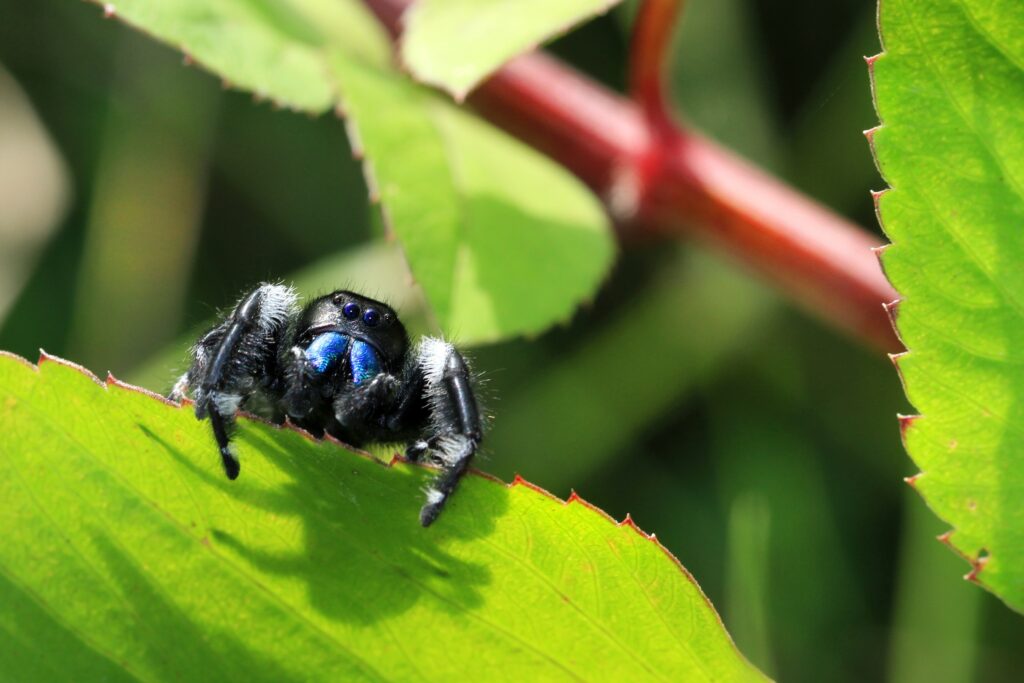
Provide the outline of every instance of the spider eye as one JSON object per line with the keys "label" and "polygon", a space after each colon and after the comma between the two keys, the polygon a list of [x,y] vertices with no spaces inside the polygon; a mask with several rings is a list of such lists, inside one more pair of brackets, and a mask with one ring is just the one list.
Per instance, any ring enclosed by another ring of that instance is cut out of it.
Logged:
{"label": "spider eye", "polygon": [[344,317],[350,320],[358,318],[360,314],[360,306],[352,301],[343,306],[342,311]]}
{"label": "spider eye", "polygon": [[367,309],[363,315],[363,320],[365,324],[371,327],[377,326],[380,321],[380,314],[376,310],[372,309]]}

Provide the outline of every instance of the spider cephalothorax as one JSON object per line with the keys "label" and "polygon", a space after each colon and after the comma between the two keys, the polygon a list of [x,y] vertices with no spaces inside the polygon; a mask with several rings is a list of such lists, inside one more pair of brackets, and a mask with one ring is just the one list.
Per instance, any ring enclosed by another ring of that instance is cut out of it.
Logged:
{"label": "spider cephalothorax", "polygon": [[429,489],[419,519],[425,527],[434,521],[467,468],[483,434],[469,369],[459,351],[441,339],[425,338],[413,348],[395,311],[383,303],[344,289],[315,299],[300,309],[293,289],[279,284],[263,284],[242,298],[232,312],[196,341],[191,368],[177,381],[169,397],[179,401],[192,392],[197,419],[209,418],[229,480],[237,477],[241,466],[230,446],[230,432],[236,412],[255,394],[262,394],[272,407],[275,420],[286,418],[318,437],[327,433],[351,445],[404,442],[408,459],[417,460],[428,455],[442,470]]}

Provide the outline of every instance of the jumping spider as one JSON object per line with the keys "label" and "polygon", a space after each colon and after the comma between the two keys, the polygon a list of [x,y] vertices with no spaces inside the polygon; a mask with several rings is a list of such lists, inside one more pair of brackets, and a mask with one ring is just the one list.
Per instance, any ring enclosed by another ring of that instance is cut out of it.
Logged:
{"label": "jumping spider", "polygon": [[415,461],[428,456],[442,470],[426,491],[426,502],[419,515],[423,527],[433,523],[468,467],[482,437],[482,426],[470,371],[458,350],[444,340],[427,337],[413,348],[395,311],[385,304],[344,289],[313,300],[300,309],[295,291],[285,285],[264,283],[243,297],[232,312],[199,339],[192,350],[192,366],[176,383],[168,397],[179,402],[191,391],[197,419],[209,418],[228,479],[236,479],[241,466],[229,443],[235,414],[254,394],[261,394],[271,405],[276,422],[286,418],[319,438],[326,433],[350,445],[404,442],[406,458]]}

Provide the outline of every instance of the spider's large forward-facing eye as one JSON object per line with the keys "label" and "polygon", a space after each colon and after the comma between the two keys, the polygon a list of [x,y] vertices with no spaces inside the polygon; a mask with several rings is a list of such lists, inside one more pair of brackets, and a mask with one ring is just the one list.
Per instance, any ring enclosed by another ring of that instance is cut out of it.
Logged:
{"label": "spider's large forward-facing eye", "polygon": [[371,327],[377,326],[380,321],[380,314],[376,310],[372,309],[367,309],[363,315],[363,320],[365,324]]}
{"label": "spider's large forward-facing eye", "polygon": [[360,313],[360,306],[352,301],[343,306],[342,311],[344,317],[350,320],[353,320],[359,317]]}

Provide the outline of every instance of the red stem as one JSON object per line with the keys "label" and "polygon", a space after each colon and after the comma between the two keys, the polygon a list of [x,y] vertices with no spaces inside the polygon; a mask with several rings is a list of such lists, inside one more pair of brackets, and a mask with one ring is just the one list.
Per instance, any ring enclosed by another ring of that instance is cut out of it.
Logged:
{"label": "red stem", "polygon": [[665,68],[677,19],[684,0],[645,0],[641,4],[636,17],[630,49],[629,89],[631,98],[639,105],[649,124],[655,131],[672,132],[676,127],[671,116],[671,109],[666,92],[665,79]]}
{"label": "red stem", "polygon": [[[604,201],[624,240],[653,236],[691,236],[715,246],[749,265],[805,309],[884,351],[902,350],[882,305],[897,299],[872,250],[880,242],[872,235],[709,140],[668,120],[665,127],[646,116],[638,105],[610,91],[542,53],[533,52],[514,59],[478,87],[467,101],[487,119],[570,169]],[[667,39],[663,33],[633,72],[644,71],[633,83],[648,111],[665,111],[660,80],[651,88],[652,65],[661,58]],[[400,32],[400,16],[410,0],[365,0],[394,37]],[[656,5],[676,5],[670,0]]]}

